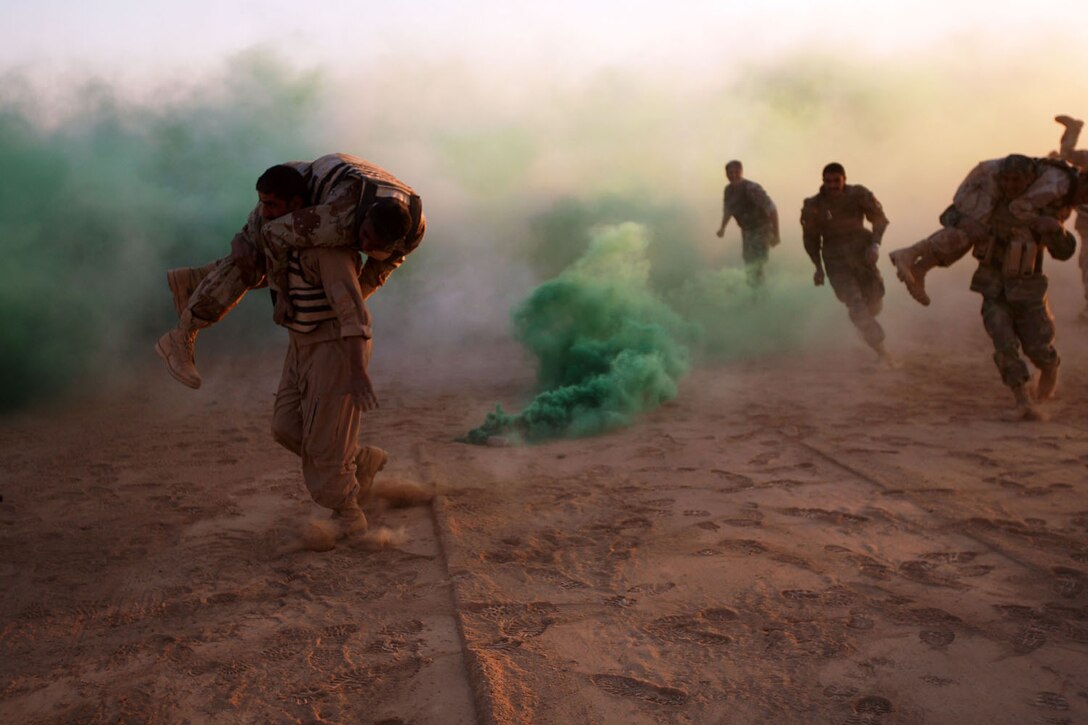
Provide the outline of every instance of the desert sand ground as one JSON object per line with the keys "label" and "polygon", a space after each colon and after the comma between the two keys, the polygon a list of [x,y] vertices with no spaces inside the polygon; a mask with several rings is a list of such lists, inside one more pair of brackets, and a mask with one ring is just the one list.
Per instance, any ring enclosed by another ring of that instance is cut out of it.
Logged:
{"label": "desert sand ground", "polygon": [[380,477],[413,479],[438,493],[431,505],[396,510],[369,506],[371,525],[399,532],[386,547],[346,541],[327,554],[300,550],[296,543],[307,519],[322,516],[301,485],[297,463],[267,433],[280,356],[232,357],[202,349],[206,386],[196,393],[173,383],[152,356],[133,381],[89,399],[4,418],[0,432],[0,721],[7,723],[187,722],[518,723],[1088,723],[1088,329],[1072,322],[1077,302],[1068,300],[1059,315],[1064,377],[1048,423],[1005,422],[1011,399],[994,370],[976,307],[888,313],[889,328],[911,334],[890,338],[903,367],[880,371],[843,321],[841,339],[800,353],[699,368],[683,381],[679,397],[624,431],[525,447],[473,447],[454,441],[499,401],[514,408],[532,392],[533,366],[513,343],[488,344],[456,358],[384,348],[373,365],[383,408],[371,416],[365,438],[390,450],[394,459]]}

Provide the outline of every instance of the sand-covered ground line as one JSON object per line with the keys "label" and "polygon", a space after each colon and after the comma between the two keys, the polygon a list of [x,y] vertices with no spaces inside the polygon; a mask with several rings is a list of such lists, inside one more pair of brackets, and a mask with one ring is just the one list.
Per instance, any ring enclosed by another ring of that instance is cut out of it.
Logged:
{"label": "sand-covered ground line", "polygon": [[[880,370],[857,341],[697,369],[682,381],[680,396],[628,428],[596,437],[511,447],[470,446],[455,441],[500,400],[514,407],[532,394],[533,365],[513,343],[484,343],[464,353],[477,363],[459,366],[446,354],[377,355],[373,371],[383,407],[368,418],[365,440],[389,449],[393,460],[379,478],[415,481],[437,495],[431,504],[395,509],[376,501],[366,507],[372,529],[390,533],[383,541],[347,541],[322,554],[298,546],[307,522],[325,515],[306,496],[296,461],[272,441],[267,428],[280,360],[275,353],[234,357],[201,352],[206,387],[196,392],[179,387],[152,358],[135,380],[73,402],[7,417],[0,428],[0,721],[14,723],[216,722],[471,723],[1071,723],[1088,721],[1088,371],[1088,330],[1059,317],[1064,379],[1047,423],[1008,423],[1011,396],[1000,384],[975,310],[957,315],[947,330],[892,341],[901,369]],[[902,326],[918,332],[940,309],[931,317],[910,316]]]}

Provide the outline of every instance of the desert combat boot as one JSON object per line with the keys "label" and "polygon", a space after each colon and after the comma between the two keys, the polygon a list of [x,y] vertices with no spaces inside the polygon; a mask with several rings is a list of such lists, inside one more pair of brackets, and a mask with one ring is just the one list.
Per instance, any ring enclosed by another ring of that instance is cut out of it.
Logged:
{"label": "desert combat boot", "polygon": [[182,315],[188,304],[189,299],[196,288],[205,277],[214,270],[218,263],[214,262],[199,268],[187,267],[175,268],[167,271],[167,277],[168,285],[172,293],[173,299],[178,316]]}
{"label": "desert combat boot", "polygon": [[896,267],[897,276],[905,285],[911,296],[922,305],[928,306],[931,302],[924,285],[926,273],[934,267],[939,265],[939,261],[930,249],[926,239],[913,245],[891,252],[889,256],[892,263]]}
{"label": "desert combat boot", "polygon": [[192,316],[189,310],[185,309],[182,313],[177,326],[162,336],[155,345],[155,351],[166,363],[170,374],[177,380],[190,388],[197,389],[201,387],[202,379],[195,365],[195,341],[197,332],[208,324]]}
{"label": "desert combat boot", "polygon": [[356,499],[360,505],[362,504],[373,488],[374,479],[377,473],[383,469],[389,459],[388,453],[383,449],[373,446],[363,446],[355,458],[356,466],[355,477],[359,487]]}
{"label": "desert combat boot", "polygon": [[338,539],[346,538],[358,533],[365,533],[368,529],[368,522],[364,513],[354,498],[333,513],[332,517],[337,527],[335,534]]}
{"label": "desert combat boot", "polygon": [[1058,382],[1058,365],[1056,364],[1047,367],[1041,368],[1035,391],[1035,400],[1049,400],[1054,397]]}

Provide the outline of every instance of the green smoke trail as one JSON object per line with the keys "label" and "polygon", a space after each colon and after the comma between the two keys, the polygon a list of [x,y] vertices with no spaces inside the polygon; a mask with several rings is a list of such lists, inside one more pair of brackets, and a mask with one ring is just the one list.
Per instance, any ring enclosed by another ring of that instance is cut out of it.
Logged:
{"label": "green smoke trail", "polygon": [[825,324],[840,311],[826,288],[816,288],[812,283],[810,270],[771,264],[762,286],[752,287],[743,268],[732,267],[694,272],[686,282],[666,295],[665,299],[674,310],[698,330],[697,352],[701,360],[712,363],[754,358],[797,350],[820,333]]}
{"label": "green smoke trail", "polygon": [[651,291],[648,284],[650,267],[645,255],[649,240],[643,228],[631,223],[601,229],[592,240],[585,255],[555,279],[540,285],[514,313],[515,335],[539,360],[538,378],[542,391],[520,414],[507,414],[499,406],[481,426],[467,433],[466,441],[483,444],[490,436],[504,435],[531,442],[549,438],[586,436],[628,425],[634,416],[676,396],[678,379],[688,370],[688,350],[684,341],[693,331]]}
{"label": "green smoke trail", "polygon": [[545,279],[555,276],[582,256],[590,246],[592,231],[602,226],[633,222],[646,227],[650,240],[643,255],[649,264],[649,284],[656,291],[669,290],[683,283],[701,263],[693,241],[697,237],[692,210],[675,201],[664,200],[645,194],[612,194],[589,199],[567,198],[559,200],[553,207],[529,221],[530,234],[527,257],[534,270]]}
{"label": "green smoke trail", "polygon": [[169,266],[200,264],[222,256],[255,201],[254,180],[266,167],[291,158],[308,158],[302,135],[318,91],[313,76],[294,74],[264,54],[252,53],[235,59],[226,78],[176,94],[171,101],[153,106],[124,102],[107,85],[91,82],[73,95],[74,112],[53,120],[35,103],[33,93],[10,76],[0,103],[0,249],[5,261],[0,267],[0,411],[13,409],[66,388],[84,375],[115,366],[136,351],[146,356],[149,341],[171,323],[172,312],[162,272]]}

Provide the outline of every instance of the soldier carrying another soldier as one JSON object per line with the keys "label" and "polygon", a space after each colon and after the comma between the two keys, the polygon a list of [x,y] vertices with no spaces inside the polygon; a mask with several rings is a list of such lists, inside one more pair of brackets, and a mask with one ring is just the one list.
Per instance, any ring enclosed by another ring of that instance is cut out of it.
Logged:
{"label": "soldier carrying another soldier", "polygon": [[[1075,205],[1088,202],[1088,175],[1056,159],[1037,159],[1015,154],[1002,159],[983,162],[976,166],[957,190],[953,204],[940,216],[944,228],[917,243],[891,253],[900,278],[920,304],[930,304],[924,288],[924,276],[933,266],[948,266],[972,251],[979,264],[970,287],[983,296],[982,313],[984,325],[995,346],[994,360],[1004,382],[1014,393],[1017,418],[1035,420],[1044,417],[1034,403],[1050,398],[1056,390],[1060,360],[1054,344],[1055,328],[1047,297],[1048,279],[1043,272],[1044,250],[1057,260],[1068,260],[1075,251],[1076,239],[1061,226]],[[1031,373],[1020,355],[1020,347],[1041,373],[1034,389],[1030,388]]]}
{"label": "soldier carrying another soldier", "polygon": [[[389,457],[382,448],[358,445],[362,414],[378,405],[367,370],[371,347],[370,317],[365,301],[421,242],[426,228],[419,198],[412,189],[372,164],[345,154],[333,154],[309,163],[297,162],[271,167],[256,181],[259,203],[232,242],[231,255],[203,268],[172,270],[167,275],[179,314],[179,324],[161,337],[155,349],[176,379],[195,389],[202,383],[193,358],[196,332],[222,319],[249,289],[266,284],[273,290],[275,322],[289,329],[289,346],[275,403],[272,428],[276,441],[301,457],[304,480],[314,502],[333,510],[341,536],[367,527],[360,504]],[[359,250],[368,255],[365,265],[360,261]]]}

